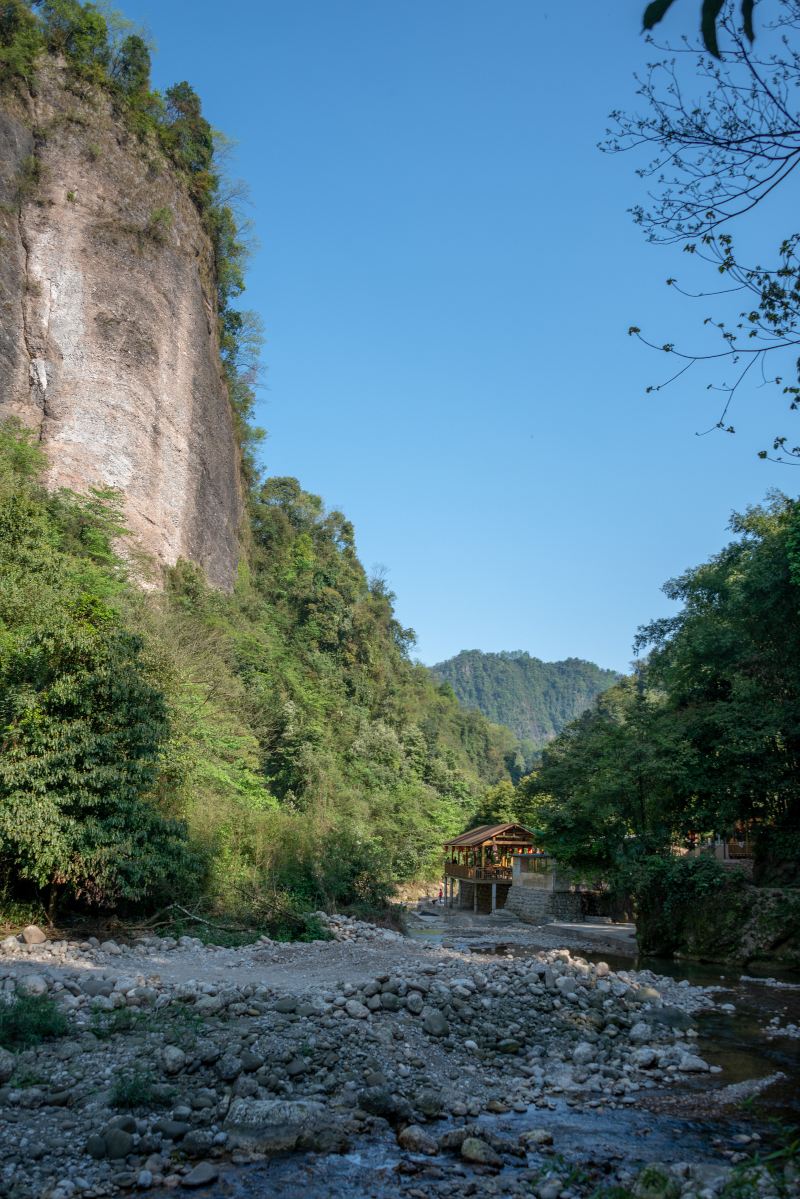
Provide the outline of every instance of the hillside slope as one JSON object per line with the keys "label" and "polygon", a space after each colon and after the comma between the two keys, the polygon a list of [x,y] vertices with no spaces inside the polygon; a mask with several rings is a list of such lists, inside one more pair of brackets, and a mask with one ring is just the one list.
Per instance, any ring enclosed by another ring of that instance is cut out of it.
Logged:
{"label": "hillside slope", "polygon": [[572,658],[555,662],[545,662],[522,651],[487,653],[470,649],[432,667],[435,677],[451,686],[458,700],[467,707],[480,711],[489,719],[510,728],[534,750],[539,750],[569,723],[590,707],[597,695],[619,680],[619,674],[582,659]]}
{"label": "hillside slope", "polygon": [[[222,186],[213,132],[188,81],[151,91],[148,44],[137,34],[117,30],[94,4],[7,1],[0,24],[0,230],[0,302],[7,314],[0,340],[0,899],[58,908],[143,910],[175,900],[296,933],[298,912],[353,903],[380,904],[392,883],[439,870],[441,842],[471,821],[488,787],[520,771],[515,735],[465,708],[408,655],[414,632],[399,626],[385,585],[368,578],[358,558],[351,524],[291,478],[264,478],[254,464],[252,414],[258,322],[231,303],[243,291],[243,242]],[[160,586],[140,587],[146,557]]]}

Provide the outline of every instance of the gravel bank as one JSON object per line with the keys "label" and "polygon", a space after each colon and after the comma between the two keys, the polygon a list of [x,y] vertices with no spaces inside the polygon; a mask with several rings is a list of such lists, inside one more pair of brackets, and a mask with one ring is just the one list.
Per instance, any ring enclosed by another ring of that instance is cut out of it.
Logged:
{"label": "gravel bank", "polygon": [[[0,1001],[21,993],[51,995],[68,1016],[68,1035],[15,1055],[0,1052],[0,1193],[14,1199],[69,1199],[162,1188],[208,1186],[229,1161],[241,1162],[282,1153],[341,1153],[355,1142],[392,1132],[410,1180],[425,1159],[452,1162],[424,1195],[463,1193],[463,1170],[504,1179],[502,1194],[589,1195],[594,1182],[565,1181],[551,1161],[550,1140],[535,1115],[559,1105],[606,1111],[638,1109],[645,1097],[715,1070],[696,1054],[694,1016],[714,1004],[714,992],[644,972],[617,972],[556,949],[517,959],[423,946],[397,934],[334,917],[331,942],[284,946],[264,941],[237,951],[204,946],[195,939],[143,938],[133,945],[7,940],[0,943]],[[666,1165],[671,1193],[709,1198],[708,1164],[699,1178],[689,1162]],[[512,1137],[493,1132],[490,1119],[510,1114],[525,1119]],[[731,1167],[720,1157],[714,1176],[717,1191]],[[728,1162],[742,1159],[741,1146],[727,1148]]]}

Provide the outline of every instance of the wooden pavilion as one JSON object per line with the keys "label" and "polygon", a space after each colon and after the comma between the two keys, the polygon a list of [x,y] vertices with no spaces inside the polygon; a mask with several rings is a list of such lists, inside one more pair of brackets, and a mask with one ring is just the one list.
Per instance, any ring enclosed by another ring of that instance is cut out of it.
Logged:
{"label": "wooden pavilion", "polygon": [[515,855],[527,855],[536,853],[534,833],[519,823],[500,823],[473,828],[444,844],[445,901],[453,907],[456,883],[458,884],[458,907],[471,907],[476,912],[489,913],[505,906],[513,878],[513,859]]}

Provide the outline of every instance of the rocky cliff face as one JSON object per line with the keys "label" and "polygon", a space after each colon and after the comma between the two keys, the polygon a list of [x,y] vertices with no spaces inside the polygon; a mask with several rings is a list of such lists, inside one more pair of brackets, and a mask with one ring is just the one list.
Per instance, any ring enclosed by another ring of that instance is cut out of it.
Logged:
{"label": "rocky cliff face", "polygon": [[49,484],[81,491],[92,485],[118,488],[124,493],[127,522],[138,544],[159,564],[172,564],[182,557],[201,565],[214,586],[230,588],[236,568],[242,503],[238,451],[227,393],[218,362],[211,248],[196,209],[157,148],[139,142],[114,116],[106,96],[91,90],[76,91],[59,63],[48,62],[38,77],[35,96],[0,97],[0,417],[14,415],[36,429],[50,462]]}

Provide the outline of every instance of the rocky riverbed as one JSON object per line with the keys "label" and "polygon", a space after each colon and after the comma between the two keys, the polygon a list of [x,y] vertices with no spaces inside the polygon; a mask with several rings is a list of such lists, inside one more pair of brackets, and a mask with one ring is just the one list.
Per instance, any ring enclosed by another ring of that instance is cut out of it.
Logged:
{"label": "rocky riverbed", "polygon": [[[648,1100],[704,1083],[724,1088],[724,1075],[697,1052],[697,1017],[726,1004],[729,996],[645,971],[617,971],[556,948],[515,957],[421,944],[395,933],[339,917],[326,919],[332,941],[282,945],[264,940],[240,950],[205,946],[199,940],[143,937],[131,944],[51,941],[34,928],[0,942],[0,1001],[46,993],[66,1012],[67,1034],[18,1053],[0,1052],[0,1194],[15,1199],[60,1199],[195,1188],[204,1194],[295,1194],[359,1194],[423,1196],[535,1194],[541,1199],[571,1199],[622,1184],[642,1199],[710,1198],[721,1192],[758,1143],[759,1134],[721,1127],[715,1139],[668,1129],[642,1153],[621,1152],[612,1131],[642,1124],[642,1144],[659,1121],[647,1117]],[[559,1133],[582,1113],[583,1127],[596,1126],[594,1149],[570,1154],[580,1135]],[[764,1168],[751,1168],[752,1195],[778,1196],[777,1183]],[[379,1183],[352,1181],[358,1161]],[[797,1185],[789,1163],[785,1182]]]}

